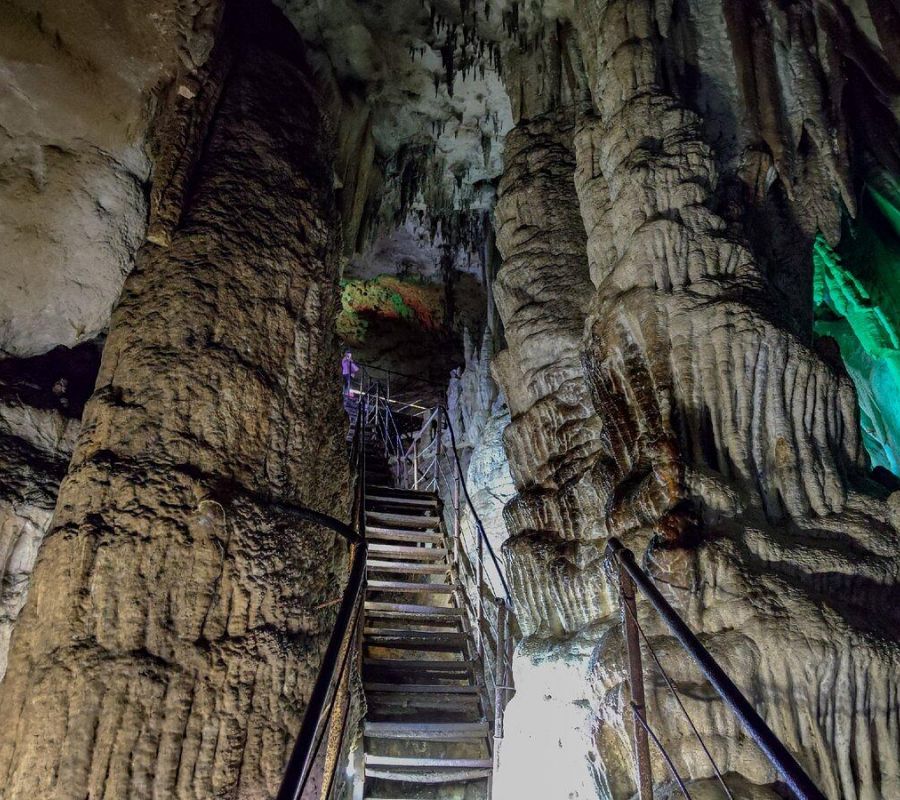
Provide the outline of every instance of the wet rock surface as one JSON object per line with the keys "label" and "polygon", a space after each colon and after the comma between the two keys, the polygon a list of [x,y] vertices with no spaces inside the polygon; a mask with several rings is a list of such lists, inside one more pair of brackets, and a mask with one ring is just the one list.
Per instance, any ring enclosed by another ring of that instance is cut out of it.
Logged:
{"label": "wet rock surface", "polygon": [[[896,791],[898,776],[883,747],[896,718],[896,621],[887,612],[866,621],[860,607],[885,608],[884,594],[895,590],[900,565],[888,545],[898,537],[883,490],[868,481],[853,389],[846,374],[809,348],[802,318],[785,314],[784,275],[772,275],[772,256],[784,271],[811,254],[809,236],[786,242],[761,241],[760,200],[730,192],[736,152],[706,140],[714,120],[689,108],[697,97],[660,77],[678,69],[680,19],[658,4],[637,2],[576,2],[573,20],[593,108],[575,126],[573,165],[551,180],[549,170],[532,169],[516,182],[520,139],[534,131],[534,119],[523,119],[509,136],[498,208],[498,243],[506,259],[497,284],[512,267],[524,286],[548,270],[542,254],[526,250],[549,234],[573,180],[578,202],[568,201],[586,233],[582,273],[594,285],[572,328],[571,344],[541,362],[536,348],[549,339],[532,319],[563,317],[574,293],[525,305],[527,317],[497,294],[510,348],[495,363],[495,373],[511,399],[512,421],[504,437],[518,493],[506,508],[511,537],[505,547],[526,642],[519,648],[517,673],[525,675],[560,643],[594,629],[597,642],[589,658],[575,658],[593,708],[596,736],[583,761],[589,796],[627,797],[634,792],[622,642],[615,625],[603,635],[596,627],[618,618],[617,597],[603,573],[603,540],[614,534],[644,557],[674,604],[830,797],[881,797]],[[770,151],[769,180],[778,180],[799,214],[837,215],[847,154],[817,153],[831,177],[815,211],[801,199],[821,177],[799,176],[796,145],[779,114],[784,93],[814,103],[799,67],[792,78],[771,74],[741,48],[748,24],[729,32],[737,74],[754,73],[754,100],[740,81],[732,95],[756,121],[733,127],[747,143],[742,159],[763,139]],[[732,773],[737,793],[766,798],[777,776],[753,749],[653,614],[643,607],[640,619],[723,773]],[[701,780],[713,773],[659,677],[650,679],[650,717],[682,775]],[[504,228],[544,197],[554,197],[553,207],[523,239],[524,260]],[[750,35],[755,48],[771,47],[783,24],[810,19],[800,7],[795,20],[759,3],[762,29]],[[535,365],[568,377],[572,388],[513,378]],[[693,31],[700,48],[717,48],[717,26]],[[557,272],[577,262],[555,247],[550,262]],[[516,403],[522,387],[538,387],[547,398]],[[596,435],[586,439],[587,424],[565,425],[572,418],[592,419]],[[697,3],[691,22],[718,11]],[[533,732],[508,731],[515,749]],[[662,781],[668,770],[654,752],[655,776]],[[520,695],[511,703],[510,716],[529,701]],[[546,328],[557,335],[566,327],[556,318]]]}
{"label": "wet rock surface", "polygon": [[[0,362],[0,674],[15,620],[0,730],[0,782],[9,797],[272,797],[306,699],[345,564],[332,538],[272,513],[272,500],[344,511],[347,490],[332,327],[342,258],[349,277],[434,281],[454,330],[425,338],[422,326],[374,335],[370,350],[381,365],[430,379],[465,361],[450,381],[449,401],[476,510],[503,556],[521,636],[496,789],[500,796],[629,798],[635,791],[618,597],[603,560],[607,538],[620,537],[831,799],[876,800],[900,795],[897,584],[900,505],[893,475],[869,472],[855,390],[833,341],[813,341],[813,241],[832,246],[868,188],[892,186],[900,171],[895,105],[900,17],[886,0],[835,2],[588,0],[536,3],[288,2],[276,27],[259,37],[269,13],[254,17],[236,39],[219,3],[4,7],[3,64],[13,90],[0,103],[3,244],[0,352],[41,360]],[[736,798],[780,797],[777,777],[642,602],[638,618]],[[647,678],[649,717],[695,797],[718,797],[711,767],[659,674]],[[96,349],[57,351],[109,328],[95,393]],[[663,761],[653,754],[659,797],[676,796]],[[492,208],[500,268],[484,221]]]}

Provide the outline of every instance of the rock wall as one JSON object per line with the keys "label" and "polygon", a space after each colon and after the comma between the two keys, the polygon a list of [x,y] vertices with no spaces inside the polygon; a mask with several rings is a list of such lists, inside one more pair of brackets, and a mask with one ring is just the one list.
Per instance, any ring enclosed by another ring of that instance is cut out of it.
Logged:
{"label": "rock wall", "polygon": [[[894,497],[868,478],[853,386],[843,369],[811,347],[811,247],[817,227],[836,234],[842,200],[850,207],[867,163],[859,154],[883,108],[854,119],[835,87],[855,82],[862,51],[874,82],[888,73],[847,12],[820,6],[582,0],[566,13],[579,45],[557,51],[573,65],[565,113],[527,104],[508,139],[496,215],[497,243],[505,260],[494,288],[509,347],[495,359],[494,371],[510,402],[512,419],[504,440],[518,494],[506,510],[511,535],[505,549],[523,633],[498,788],[515,797],[515,786],[550,784],[554,796],[629,798],[635,791],[617,598],[602,570],[605,538],[617,535],[648,562],[670,599],[830,797],[879,798],[900,792],[894,752],[898,750],[897,622],[889,600],[900,578]],[[722,772],[740,797],[771,797],[776,777],[647,608],[639,618]],[[658,674],[649,678],[649,719],[679,769],[702,792],[713,771]],[[538,707],[525,688],[542,669],[566,672],[582,689],[544,693],[547,716],[561,721],[535,732],[516,708]],[[536,741],[549,753],[582,747],[581,772],[560,771],[552,781],[526,755]],[[697,53],[708,66],[725,45],[713,71],[690,75]],[[592,709],[591,733],[572,721],[586,704]],[[654,751],[656,782],[672,780]],[[771,237],[780,219],[796,237]],[[582,84],[590,91],[590,108],[579,107]],[[883,168],[891,167],[891,154],[875,153]],[[577,121],[569,134],[559,116]]]}
{"label": "rock wall", "polygon": [[147,203],[145,191],[151,164],[143,145],[156,104],[156,90],[180,71],[190,71],[205,60],[211,44],[218,3],[201,0],[140,2],[101,0],[78,3],[13,0],[0,8],[0,62],[7,90],[0,98],[0,179],[4,188],[0,202],[0,280],[6,290],[0,295],[0,353],[21,356],[42,353],[59,344],[70,346],[94,337],[103,330],[145,234]]}
{"label": "rock wall", "polygon": [[[70,430],[77,431],[77,423],[69,425],[49,414],[44,419],[36,420],[32,411],[19,406],[16,410],[27,420],[24,430],[5,421],[0,427],[0,554],[0,681],[6,671],[9,643],[13,628],[25,603],[29,582],[41,543],[50,524],[59,483],[65,472],[71,439]],[[31,434],[37,431],[46,431],[47,427],[63,431],[58,447],[48,447]],[[0,415],[6,418],[10,409],[2,408]]]}
{"label": "rock wall", "polygon": [[28,585],[40,545],[50,524],[59,484],[65,472],[74,447],[85,402],[92,391],[99,360],[99,347],[93,342],[72,350],[60,347],[43,356],[27,359],[7,359],[0,361],[0,681],[6,670],[9,641],[13,627],[26,600]]}
{"label": "rock wall", "polygon": [[334,514],[346,509],[348,488],[333,329],[337,300],[338,239],[329,136],[302,59],[302,44],[285,19],[267,6],[231,3],[217,48],[227,48],[228,66],[190,186],[167,245],[145,244],[114,313],[97,380],[25,605],[11,641],[7,674],[0,688],[0,783],[4,798],[273,796],[301,718],[333,613],[323,606],[339,594],[345,552],[332,535],[292,520],[283,509],[299,502]]}

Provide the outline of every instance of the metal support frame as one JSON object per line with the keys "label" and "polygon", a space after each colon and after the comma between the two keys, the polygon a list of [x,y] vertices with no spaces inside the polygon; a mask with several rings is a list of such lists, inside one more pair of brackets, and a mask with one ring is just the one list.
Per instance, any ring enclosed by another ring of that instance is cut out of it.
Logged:
{"label": "metal support frame", "polygon": [[506,640],[508,620],[508,609],[504,600],[497,599],[497,635],[495,665],[494,695],[494,745],[493,749],[494,773],[499,768],[499,746],[504,734],[503,729],[503,716],[505,707],[504,698],[507,683],[506,678],[507,665],[506,660]]}
{"label": "metal support frame", "polygon": [[[511,686],[509,678],[509,616],[511,612],[510,590],[496,554],[487,536],[469,495],[453,429],[446,409],[441,405],[429,408],[418,402],[401,402],[383,394],[384,388],[373,381],[370,392],[375,410],[374,423],[392,456],[396,456],[396,469],[399,486],[416,490],[443,492],[452,501],[452,518],[449,522],[448,560],[456,569],[457,578],[465,560],[467,580],[475,584],[475,598],[467,598],[460,585],[461,604],[466,606],[465,624],[471,637],[471,657],[485,663],[485,651],[490,632],[486,617],[494,607],[485,596],[486,590],[494,594],[493,577],[487,582],[485,559],[490,558],[502,589],[502,597],[496,598],[497,649],[492,674],[479,671],[476,675],[477,684],[485,689],[485,677],[495,685],[493,703],[488,695],[483,712],[493,725],[492,754],[496,764],[498,745],[503,736],[503,713]],[[463,509],[464,502],[470,513],[477,554],[472,565],[463,543],[464,528]],[[446,459],[451,468],[452,480],[445,474],[441,482],[444,435],[449,437]]]}

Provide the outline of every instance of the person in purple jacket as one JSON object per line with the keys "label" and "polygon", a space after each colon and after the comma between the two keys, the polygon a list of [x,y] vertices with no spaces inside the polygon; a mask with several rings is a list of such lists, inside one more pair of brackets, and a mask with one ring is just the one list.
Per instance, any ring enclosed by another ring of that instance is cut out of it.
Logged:
{"label": "person in purple jacket", "polygon": [[350,395],[352,377],[358,372],[359,368],[357,364],[353,360],[351,351],[347,350],[345,353],[341,363],[342,374],[344,383],[344,391],[346,395]]}

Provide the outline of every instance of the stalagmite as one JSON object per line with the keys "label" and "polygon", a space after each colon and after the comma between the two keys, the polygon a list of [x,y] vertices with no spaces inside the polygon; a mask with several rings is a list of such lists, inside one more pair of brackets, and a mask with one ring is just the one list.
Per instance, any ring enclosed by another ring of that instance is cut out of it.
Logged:
{"label": "stalagmite", "polygon": [[347,484],[332,333],[338,246],[328,136],[302,57],[302,44],[283,16],[258,4],[230,3],[217,48],[228,48],[231,61],[181,215],[167,248],[145,244],[114,313],[97,383],[23,612],[13,637],[8,672],[0,690],[0,784],[4,798],[272,796],[309,692],[332,613],[317,607],[334,597],[344,561],[330,534],[292,521],[279,507],[306,503],[336,514],[345,509]]}
{"label": "stalagmite", "polygon": [[[897,649],[882,647],[897,627],[892,616],[878,622],[859,617],[855,602],[882,608],[900,573],[898,558],[887,556],[897,535],[893,513],[865,478],[866,463],[851,380],[791,332],[792,325],[777,309],[776,294],[736,224],[727,225],[714,211],[719,178],[715,153],[703,139],[702,121],[663,80],[670,19],[658,2],[577,2],[575,22],[593,101],[593,112],[580,120],[575,137],[575,177],[593,293],[583,339],[584,366],[560,349],[545,369],[565,370],[575,363],[571,386],[589,385],[599,433],[592,452],[556,432],[553,458],[540,458],[543,428],[515,407],[505,442],[519,493],[507,508],[513,535],[506,547],[529,659],[519,669],[523,676],[560,652],[560,644],[527,623],[533,617],[571,637],[573,666],[587,630],[595,630],[591,682],[599,761],[585,754],[584,779],[595,770],[599,796],[626,797],[635,790],[615,596],[592,561],[549,550],[544,518],[527,537],[519,536],[537,461],[561,465],[589,457],[576,475],[586,475],[605,517],[603,527],[581,528],[577,517],[550,517],[577,554],[597,536],[617,535],[646,558],[674,603],[830,797],[887,798],[898,791],[896,761],[886,754],[898,750]],[[756,133],[765,141],[791,193],[794,180],[778,78],[771,70],[771,33],[763,18],[733,22],[735,49]],[[752,747],[744,747],[736,724],[713,699],[682,691],[683,700],[721,769],[747,797],[770,797],[775,774]],[[650,683],[650,718],[680,773],[701,786],[713,773],[663,684]],[[694,686],[697,674],[654,616],[643,608],[641,622],[678,686]],[[498,281],[498,306],[512,344],[529,331],[514,307],[502,302],[503,273],[514,264],[523,284],[543,270],[537,257],[522,267],[508,247]],[[510,348],[497,362],[498,377],[531,368],[528,351]],[[853,757],[846,758],[849,730],[873,730],[871,745],[855,736]],[[839,600],[851,572],[867,576],[850,599]],[[519,575],[520,565],[545,559],[551,569]],[[510,151],[516,132],[508,138],[505,181],[517,173]],[[506,220],[502,194],[498,210],[501,251]],[[665,778],[668,769],[654,752],[656,780]],[[742,64],[738,36],[749,51]],[[558,388],[548,399],[569,397]]]}

